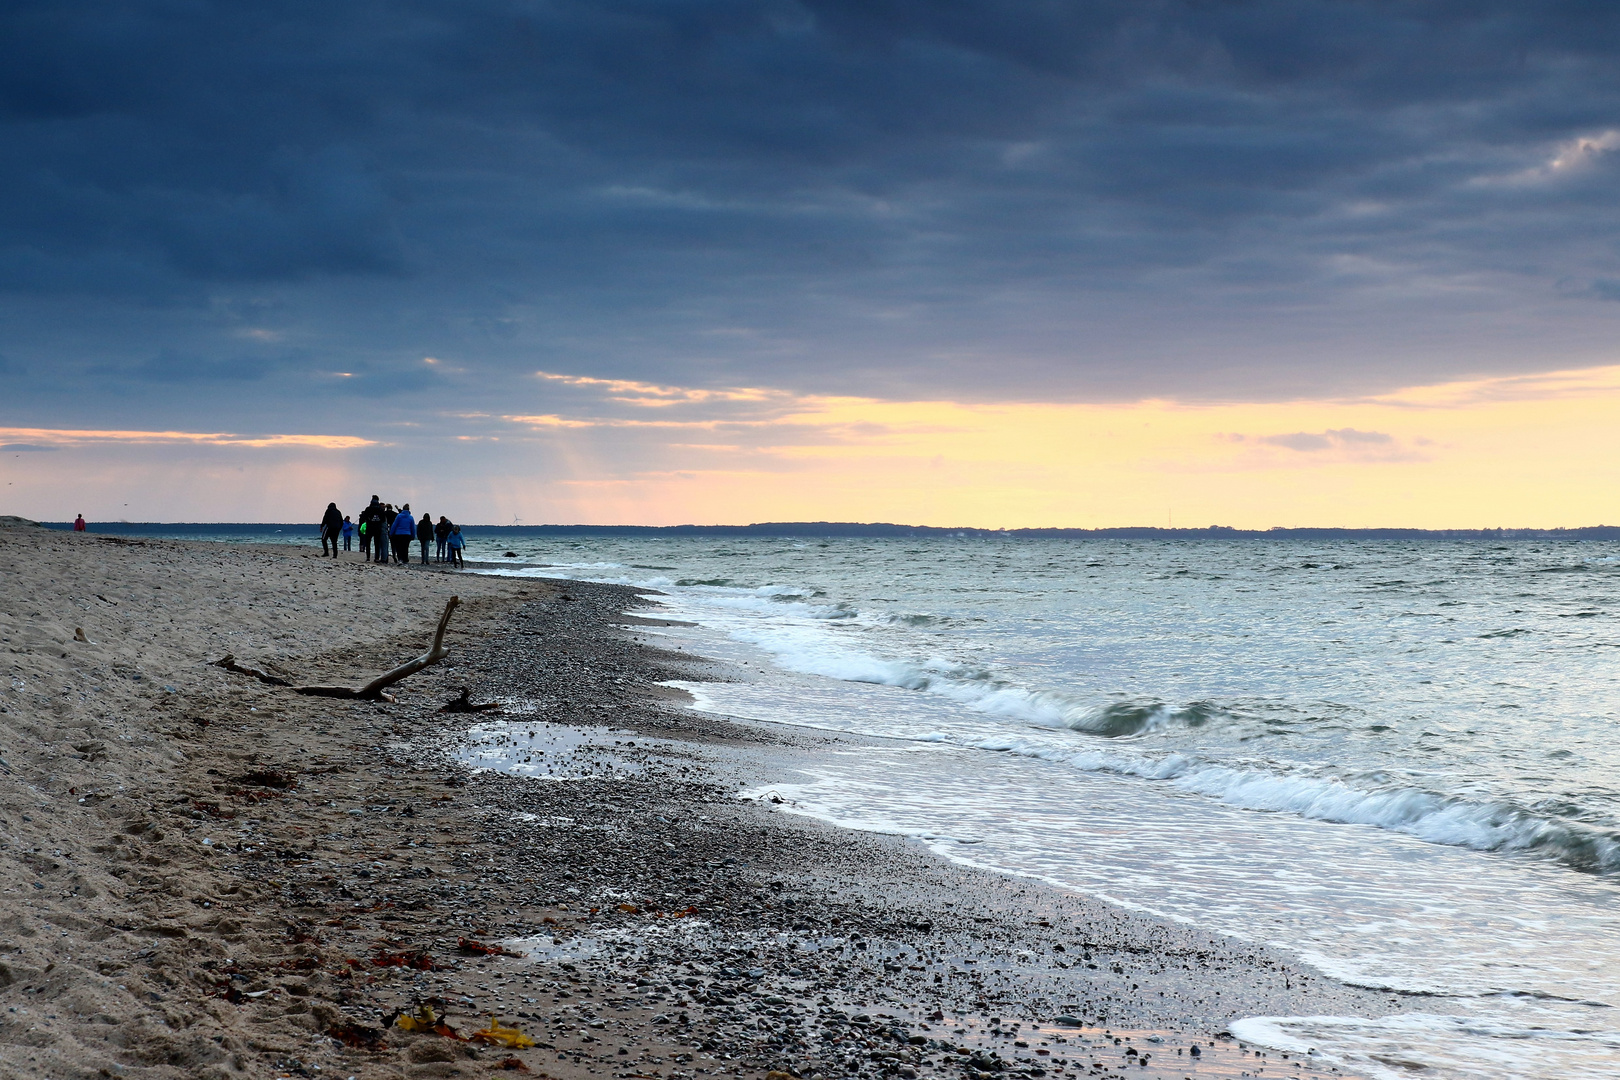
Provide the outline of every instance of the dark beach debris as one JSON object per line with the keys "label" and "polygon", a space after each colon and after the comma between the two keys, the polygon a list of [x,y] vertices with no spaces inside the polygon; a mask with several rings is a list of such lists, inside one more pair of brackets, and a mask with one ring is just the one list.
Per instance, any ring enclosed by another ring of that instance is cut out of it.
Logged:
{"label": "dark beach debris", "polygon": [[225,820],[233,819],[237,816],[235,812],[222,809],[219,803],[213,801],[192,799],[191,803],[195,810],[212,817]]}
{"label": "dark beach debris", "polygon": [[287,773],[275,770],[252,770],[235,779],[237,783],[281,790],[287,790],[297,787],[297,779]]}
{"label": "dark beach debris", "polygon": [[[371,960],[372,964],[378,967],[405,967],[417,970],[436,970],[438,966],[431,955],[420,951],[409,951],[391,952],[380,950]],[[362,966],[355,961],[350,960],[351,966]]]}
{"label": "dark beach debris", "polygon": [[251,804],[261,803],[269,800],[284,798],[286,794],[286,790],[247,789],[236,788],[226,790],[227,795]]}
{"label": "dark beach debris", "polygon": [[495,1069],[507,1071],[517,1071],[526,1072],[530,1071],[528,1065],[519,1058],[515,1057],[509,1057],[502,1060],[495,1065]]}
{"label": "dark beach debris", "polygon": [[522,958],[523,954],[506,949],[500,946],[491,945],[466,937],[459,937],[457,945],[457,949],[468,955],[489,955]]}
{"label": "dark beach debris", "polygon": [[444,713],[476,713],[498,711],[502,706],[498,703],[481,703],[475,704],[470,701],[470,688],[462,687],[458,697],[448,702],[437,711]]}
{"label": "dark beach debris", "polygon": [[318,956],[310,956],[280,960],[276,967],[288,971],[312,971],[322,966],[323,960]]}
{"label": "dark beach debris", "polygon": [[376,1052],[387,1048],[383,1029],[373,1028],[352,1022],[333,1024],[327,1030],[326,1035],[352,1048]]}

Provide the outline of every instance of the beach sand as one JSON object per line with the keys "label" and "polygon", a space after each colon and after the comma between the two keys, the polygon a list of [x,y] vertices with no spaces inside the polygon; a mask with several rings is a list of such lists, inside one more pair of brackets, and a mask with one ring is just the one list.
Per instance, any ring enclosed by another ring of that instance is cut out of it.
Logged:
{"label": "beach sand", "polygon": [[[835,829],[737,795],[840,738],[699,715],[662,682],[734,677],[703,659],[659,647],[656,612],[628,588],[322,560],[311,550],[73,535],[19,525],[0,527],[10,558],[0,597],[0,1075],[23,1077],[422,1077],[528,1073],[558,1077],[968,1076],[1343,1076],[1327,1060],[1242,1046],[1223,1031],[1230,1019],[1255,1015],[1377,1015],[1405,1008],[1402,999],[1340,985],[1267,950],[1031,883],[951,864],[902,839]],[[450,657],[395,686],[396,703],[311,698],[214,666],[225,654],[293,682],[357,684],[425,650],[446,599],[462,597],[447,637]],[[462,758],[469,728],[487,748],[536,732],[535,777],[468,767]],[[536,1045],[465,1040],[496,1019]],[[465,687],[500,713],[440,712]],[[427,1007],[454,1035],[403,1029]]]}

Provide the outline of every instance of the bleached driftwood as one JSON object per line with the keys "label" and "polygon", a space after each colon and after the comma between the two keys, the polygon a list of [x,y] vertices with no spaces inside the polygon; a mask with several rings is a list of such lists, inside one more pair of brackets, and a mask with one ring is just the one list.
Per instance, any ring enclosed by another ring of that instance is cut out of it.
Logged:
{"label": "bleached driftwood", "polygon": [[361,688],[330,685],[295,685],[260,670],[237,664],[230,655],[215,663],[228,670],[253,677],[272,685],[288,686],[297,693],[312,696],[392,701],[394,697],[384,692],[385,688],[443,659],[449,652],[442,642],[452,613],[459,604],[459,596],[452,596],[448,601],[437,627],[430,649],[425,653],[379,676]]}

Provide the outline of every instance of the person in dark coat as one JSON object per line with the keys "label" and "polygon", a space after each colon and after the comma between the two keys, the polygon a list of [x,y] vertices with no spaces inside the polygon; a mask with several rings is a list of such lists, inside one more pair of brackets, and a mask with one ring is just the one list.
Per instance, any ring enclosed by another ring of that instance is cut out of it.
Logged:
{"label": "person in dark coat", "polygon": [[446,560],[447,552],[447,540],[452,528],[452,524],[446,515],[441,515],[435,527],[434,533],[437,542],[436,553],[436,561],[442,563]]}
{"label": "person in dark coat", "polygon": [[424,513],[417,527],[417,538],[421,547],[421,560],[423,565],[427,565],[429,561],[429,546],[433,542],[435,533],[433,520],[430,514]]}
{"label": "person in dark coat", "polygon": [[338,544],[342,529],[344,517],[334,503],[329,503],[321,523],[321,537],[323,548],[323,557],[328,554],[328,543],[330,543],[330,554],[335,559],[338,554]]}
{"label": "person in dark coat", "polygon": [[362,556],[365,561],[371,561],[373,557],[373,545],[379,541],[380,531],[378,527],[377,514],[380,507],[379,496],[373,495],[369,504],[360,514],[359,520]]}

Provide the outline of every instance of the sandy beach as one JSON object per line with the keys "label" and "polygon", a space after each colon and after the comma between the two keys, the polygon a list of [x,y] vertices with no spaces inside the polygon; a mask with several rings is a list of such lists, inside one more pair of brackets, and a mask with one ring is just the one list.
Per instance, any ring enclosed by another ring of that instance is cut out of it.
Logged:
{"label": "sandy beach", "polygon": [[[1224,1028],[1251,1015],[1378,1015],[1406,1008],[1402,998],[1343,986],[1268,950],[1022,881],[950,864],[899,838],[834,829],[738,794],[836,741],[830,734],[722,720],[692,711],[666,681],[738,678],[706,660],[660,646],[657,612],[628,588],[322,560],[313,550],[74,535],[13,524],[2,532],[14,555],[0,594],[0,980],[0,1073],[21,1077],[414,1077],[529,1073],[559,1077],[871,1077],[1024,1076],[1343,1077],[1324,1058],[1241,1046]],[[395,685],[393,703],[310,697],[216,666],[223,656],[291,682],[357,684],[422,652],[450,595],[462,599],[447,634],[450,657]],[[532,776],[468,766],[479,747],[494,757],[520,732]],[[442,712],[462,691],[499,712]]]}

